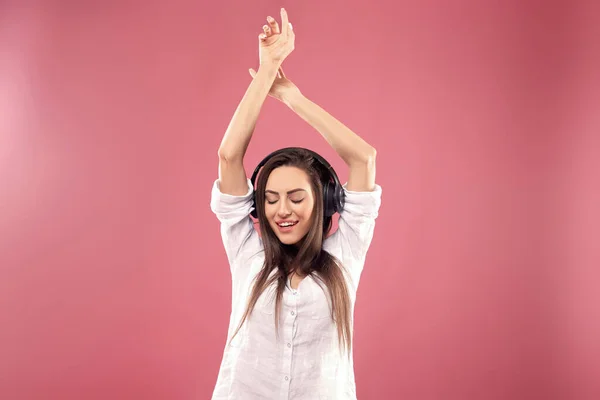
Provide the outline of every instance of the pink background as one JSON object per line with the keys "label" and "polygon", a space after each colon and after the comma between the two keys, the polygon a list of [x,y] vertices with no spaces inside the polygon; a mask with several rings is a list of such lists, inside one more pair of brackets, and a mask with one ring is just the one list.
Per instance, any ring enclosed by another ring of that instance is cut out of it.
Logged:
{"label": "pink background", "polygon": [[[230,277],[216,219],[209,209],[210,188],[217,175],[217,146],[251,78],[246,69],[257,66],[257,36],[267,14],[279,17],[279,6],[286,6],[297,35],[296,49],[283,66],[304,93],[378,148],[378,182],[384,189],[380,217],[359,291],[356,312],[355,364],[359,399],[524,399],[600,399],[600,206],[600,146],[598,29],[598,7],[591,2],[391,1],[195,1],[0,2],[0,398],[5,400],[210,399],[222,355],[230,307]],[[315,131],[282,105],[268,98],[247,155],[248,174],[268,151],[295,144],[316,149],[332,162],[344,182],[348,175],[342,162]]]}

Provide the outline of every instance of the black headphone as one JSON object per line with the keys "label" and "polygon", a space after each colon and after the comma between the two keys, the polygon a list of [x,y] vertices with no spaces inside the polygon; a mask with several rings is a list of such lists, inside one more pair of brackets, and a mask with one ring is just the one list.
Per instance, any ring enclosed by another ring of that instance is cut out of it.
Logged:
{"label": "black headphone", "polygon": [[322,181],[323,189],[324,211],[324,217],[331,217],[336,212],[340,212],[343,210],[345,201],[345,193],[333,168],[322,156],[311,150],[299,147],[287,147],[275,151],[265,157],[257,166],[252,174],[251,181],[254,190],[253,197],[253,209],[251,214],[254,218],[258,218],[256,203],[256,191],[255,182],[259,171],[269,159],[279,154],[299,150],[309,152],[314,158],[323,168],[327,173],[326,181]]}

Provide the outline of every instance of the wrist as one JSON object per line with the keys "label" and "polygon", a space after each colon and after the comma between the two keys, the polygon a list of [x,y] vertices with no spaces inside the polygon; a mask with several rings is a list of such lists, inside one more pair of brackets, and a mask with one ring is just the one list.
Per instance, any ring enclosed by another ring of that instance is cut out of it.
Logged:
{"label": "wrist", "polygon": [[273,61],[264,61],[259,65],[258,72],[262,71],[271,74],[277,74],[277,72],[281,64],[277,62]]}
{"label": "wrist", "polygon": [[294,89],[296,90],[291,90],[285,93],[282,97],[282,102],[292,109],[293,109],[305,98],[303,94],[301,93],[299,89]]}

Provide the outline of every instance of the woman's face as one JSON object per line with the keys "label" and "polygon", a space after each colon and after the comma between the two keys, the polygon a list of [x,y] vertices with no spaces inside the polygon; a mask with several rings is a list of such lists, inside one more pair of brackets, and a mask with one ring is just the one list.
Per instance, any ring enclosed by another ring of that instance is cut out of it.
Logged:
{"label": "woman's face", "polygon": [[273,170],[267,179],[265,194],[265,213],[270,226],[282,243],[290,245],[298,242],[310,231],[312,211],[314,204],[314,198],[309,178],[305,171],[296,167],[282,166]]}

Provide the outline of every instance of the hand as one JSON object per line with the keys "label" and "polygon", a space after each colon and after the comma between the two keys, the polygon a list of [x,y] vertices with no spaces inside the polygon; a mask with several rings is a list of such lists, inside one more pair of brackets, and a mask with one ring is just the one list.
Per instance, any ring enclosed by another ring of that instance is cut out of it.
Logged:
{"label": "hand", "polygon": [[[268,95],[284,103],[286,103],[290,96],[297,94],[300,94],[300,91],[296,85],[292,81],[288,79],[284,73],[283,69],[279,67],[276,77],[271,87]],[[249,69],[250,75],[254,78],[256,75],[256,71],[251,68]]]}
{"label": "hand", "polygon": [[260,64],[269,63],[278,66],[282,64],[284,60],[294,49],[295,35],[291,23],[289,24],[287,12],[282,7],[281,11],[282,25],[281,30],[276,20],[271,17],[267,17],[268,25],[263,25],[263,32],[259,36],[259,58]]}

